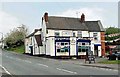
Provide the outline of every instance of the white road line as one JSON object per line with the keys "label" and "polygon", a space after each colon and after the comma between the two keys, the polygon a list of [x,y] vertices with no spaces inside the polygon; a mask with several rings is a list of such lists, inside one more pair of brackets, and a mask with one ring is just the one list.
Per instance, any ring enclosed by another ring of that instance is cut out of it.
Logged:
{"label": "white road line", "polygon": [[7,55],[6,57],[8,57]]}
{"label": "white road line", "polygon": [[32,63],[33,62],[26,60],[22,60],[28,63]]}
{"label": "white road line", "polygon": [[23,59],[18,59],[20,58],[16,59],[21,61]]}
{"label": "white road line", "polygon": [[45,67],[49,67],[47,65],[43,64],[37,64]]}
{"label": "white road line", "polygon": [[77,72],[70,71],[65,69],[55,68],[58,70],[59,70],[70,73],[77,74]]}
{"label": "white road line", "polygon": [[13,59],[13,58],[8,56],[8,58]]}
{"label": "white road line", "polygon": [[[119,71],[117,69],[113,69],[105,68],[93,67],[88,67],[89,68],[93,68],[102,70],[111,71]],[[79,66],[81,67],[85,67],[87,66]]]}
{"label": "white road line", "polygon": [[6,68],[1,65],[0,64],[0,68],[1,66],[2,68],[7,74],[11,75],[11,74]]}
{"label": "white road line", "polygon": [[47,58],[43,58],[41,59],[45,59]]}

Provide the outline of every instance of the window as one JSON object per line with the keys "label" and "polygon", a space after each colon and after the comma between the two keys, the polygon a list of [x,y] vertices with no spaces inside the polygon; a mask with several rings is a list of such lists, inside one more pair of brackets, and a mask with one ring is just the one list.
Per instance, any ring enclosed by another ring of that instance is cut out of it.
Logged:
{"label": "window", "polygon": [[98,33],[94,32],[96,33],[93,33],[93,36],[96,41],[97,39]]}
{"label": "window", "polygon": [[85,49],[82,49],[82,52],[85,52]]}
{"label": "window", "polygon": [[85,45],[85,43],[82,43],[82,45]]}
{"label": "window", "polygon": [[80,42],[78,42],[78,46],[81,46],[83,44]]}
{"label": "window", "polygon": [[97,37],[98,33],[93,33],[93,37]]}
{"label": "window", "polygon": [[65,52],[69,52],[69,45],[68,47],[69,43],[67,42],[57,42],[56,45],[57,46],[56,49],[57,52],[62,52],[60,53]]}
{"label": "window", "polygon": [[59,41],[57,44],[58,45],[60,45]]}
{"label": "window", "polygon": [[61,45],[64,45],[64,43],[61,43]]}
{"label": "window", "polygon": [[57,49],[57,52],[60,52],[60,49]]}
{"label": "window", "polygon": [[60,33],[59,32],[55,32],[55,36],[60,36]]}
{"label": "window", "polygon": [[88,52],[89,48],[88,46],[79,46],[78,48],[78,52]]}
{"label": "window", "polygon": [[61,49],[60,52],[64,52],[64,49]]}
{"label": "window", "polygon": [[75,32],[73,32],[73,36],[75,37]]}
{"label": "window", "polygon": [[79,46],[78,51],[79,52],[81,52],[81,46]]}
{"label": "window", "polygon": [[68,45],[68,43],[65,43],[65,45]]}
{"label": "window", "polygon": [[82,37],[82,31],[78,31],[77,35],[78,37]]}
{"label": "window", "polygon": [[65,52],[68,52],[68,49],[65,49]]}

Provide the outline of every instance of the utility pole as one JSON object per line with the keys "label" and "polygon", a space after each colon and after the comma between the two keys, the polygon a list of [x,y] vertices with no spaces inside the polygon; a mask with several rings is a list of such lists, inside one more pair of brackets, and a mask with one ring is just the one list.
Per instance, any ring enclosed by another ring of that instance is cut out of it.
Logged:
{"label": "utility pole", "polygon": [[3,34],[4,33],[0,32],[2,35],[2,40],[1,38],[2,45],[2,49],[3,47]]}

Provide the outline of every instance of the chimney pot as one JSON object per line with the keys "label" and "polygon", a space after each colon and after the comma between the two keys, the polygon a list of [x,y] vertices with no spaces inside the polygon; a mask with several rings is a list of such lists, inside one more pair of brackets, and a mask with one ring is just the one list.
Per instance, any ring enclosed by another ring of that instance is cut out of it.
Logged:
{"label": "chimney pot", "polygon": [[48,22],[48,13],[46,11],[44,15],[45,22]]}
{"label": "chimney pot", "polygon": [[80,21],[83,23],[84,21],[85,23],[85,17],[84,13],[82,13]]}

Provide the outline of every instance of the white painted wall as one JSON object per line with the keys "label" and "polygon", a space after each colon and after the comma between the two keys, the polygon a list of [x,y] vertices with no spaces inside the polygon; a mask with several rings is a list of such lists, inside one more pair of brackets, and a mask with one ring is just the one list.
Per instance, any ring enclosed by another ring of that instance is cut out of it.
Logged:
{"label": "white painted wall", "polygon": [[50,39],[50,45],[51,43],[50,48],[50,54],[51,56],[55,56],[55,39],[56,38],[52,37]]}
{"label": "white painted wall", "polygon": [[71,56],[75,56],[76,54],[76,37],[71,37],[70,40],[70,54]]}
{"label": "white painted wall", "polygon": [[[53,36],[55,36],[55,32],[59,32],[60,34],[60,36],[73,36],[73,32],[74,32],[76,37],[79,37],[77,36],[78,32],[76,29],[76,31],[68,30],[54,30],[48,29],[48,35],[47,33],[46,37]],[[87,31],[82,31],[82,37],[89,37],[89,32]]]}
{"label": "white painted wall", "polygon": [[102,56],[101,52],[103,52],[101,50],[101,46],[98,46],[98,56]]}
{"label": "white painted wall", "polygon": [[[38,46],[37,42],[34,36],[30,36],[29,38],[26,38],[25,43],[25,53],[29,53],[30,55],[31,51],[29,47],[29,46],[33,46],[33,55],[38,55],[45,54],[45,52],[43,50],[43,46]],[[41,33],[41,31],[37,31],[34,35],[40,35]],[[32,39],[32,40],[31,41],[31,39]]]}
{"label": "white painted wall", "polygon": [[78,55],[86,55],[86,52],[78,52]]}
{"label": "white painted wall", "polygon": [[55,56],[55,42],[53,41],[55,41],[54,37],[49,37],[48,39],[47,37],[46,46],[46,55]]}
{"label": "white painted wall", "polygon": [[25,38],[25,53],[30,53],[29,45],[30,43],[29,42],[29,38]]}
{"label": "white painted wall", "polygon": [[[76,37],[77,37],[77,32],[79,31],[75,30],[77,31],[67,30],[54,30],[48,29],[48,34],[46,34],[46,26],[44,20],[43,23],[42,28],[43,36],[43,40],[44,38],[43,43],[43,51],[47,50],[46,51],[46,55],[49,55],[54,56],[55,54],[55,46],[54,43],[55,45],[54,41],[55,43],[54,38],[48,36],[55,36],[55,32],[59,32],[60,34],[60,36],[73,36],[73,32],[74,32]],[[100,39],[101,40],[100,32],[96,32],[98,33],[97,39],[99,40],[92,40],[91,43],[91,52],[92,50],[94,55],[94,44],[101,44],[101,43]],[[76,43],[73,45],[70,44],[70,55],[76,55]],[[82,37],[90,37],[88,36],[93,37],[93,33],[95,32],[82,31]],[[99,51],[99,55],[98,53],[99,57],[101,54],[101,46],[98,47]],[[80,52],[82,53],[78,53],[78,55],[84,55],[87,53],[83,52],[84,53]],[[48,37],[48,39],[46,42],[45,37]],[[60,54],[56,54],[57,55],[62,55]],[[70,40],[72,39],[71,37]],[[46,44],[46,48],[45,46]],[[65,52],[64,54],[66,54]]]}
{"label": "white painted wall", "polygon": [[91,51],[93,51],[93,56],[95,54],[94,51],[94,41],[91,41]]}
{"label": "white painted wall", "polygon": [[89,32],[87,31],[82,31],[82,37],[89,37]]}

